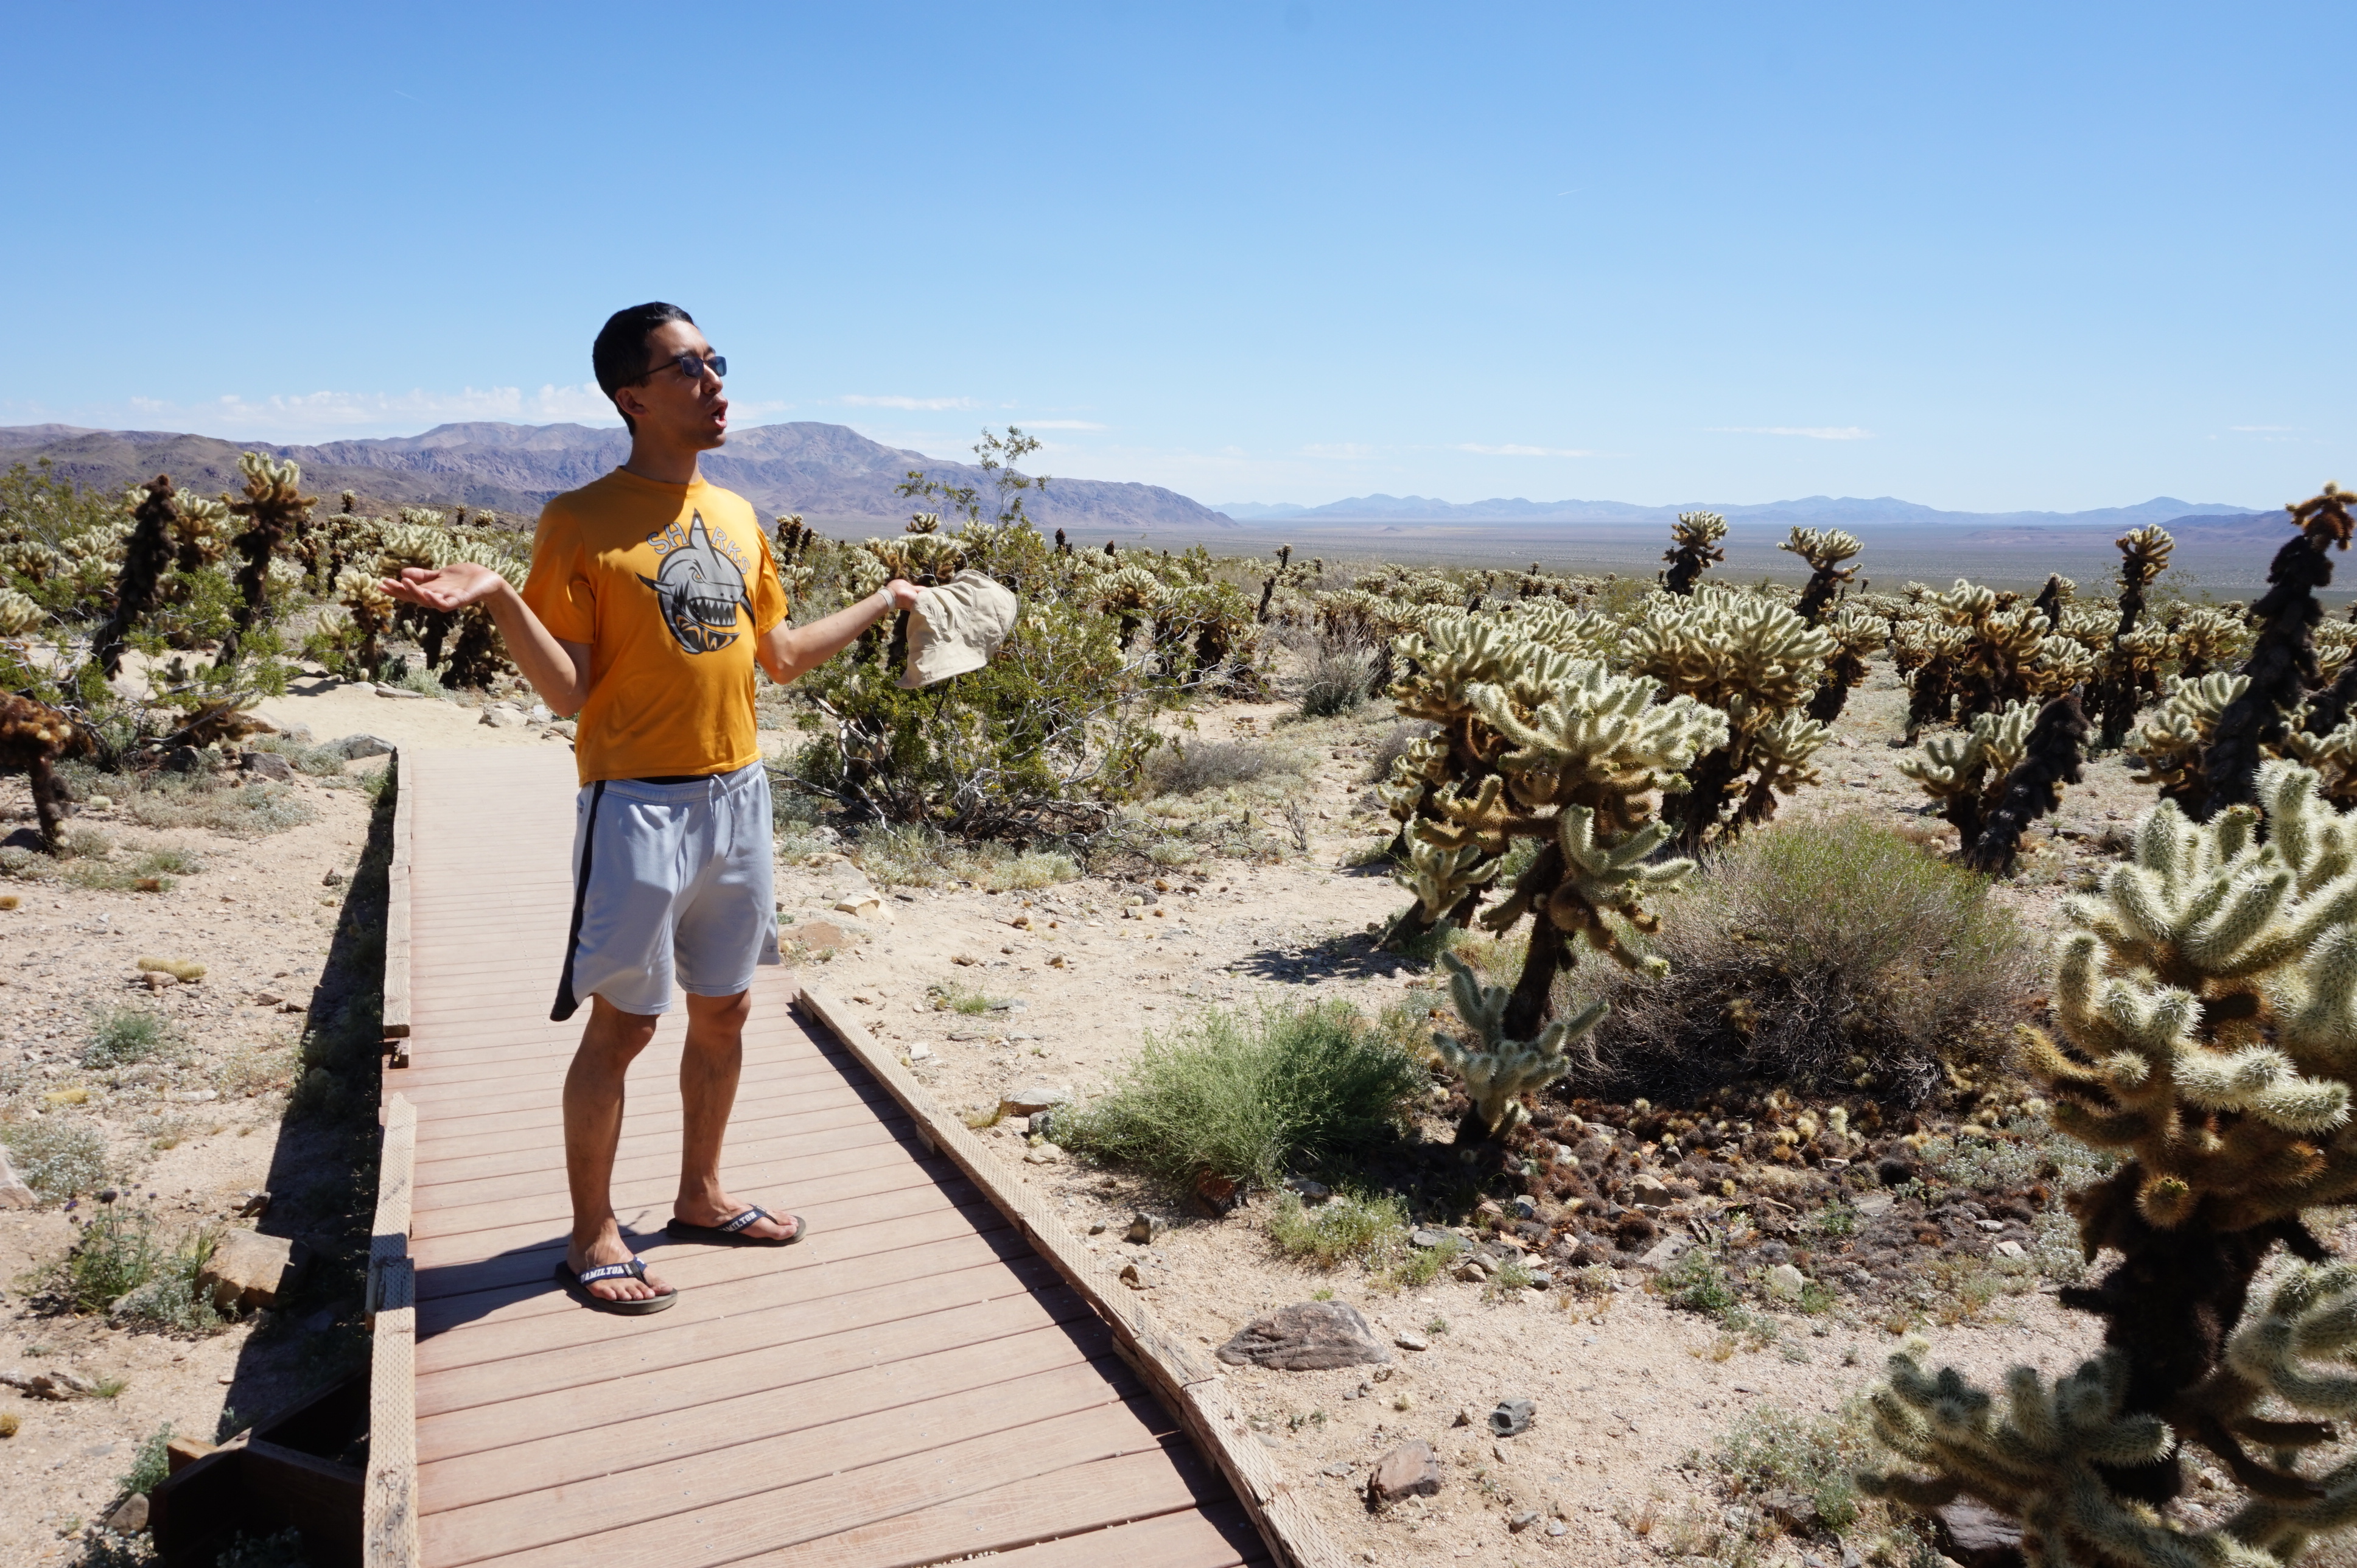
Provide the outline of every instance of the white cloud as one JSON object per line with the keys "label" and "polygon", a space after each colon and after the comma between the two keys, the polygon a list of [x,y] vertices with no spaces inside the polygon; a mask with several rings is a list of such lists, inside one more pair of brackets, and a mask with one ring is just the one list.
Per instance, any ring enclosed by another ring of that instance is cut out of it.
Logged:
{"label": "white cloud", "polygon": [[898,395],[844,394],[834,401],[854,406],[887,408],[907,412],[958,410],[971,409],[980,406],[973,399],[962,397],[952,398],[920,398]]}
{"label": "white cloud", "polygon": [[1455,450],[1486,456],[1538,456],[1564,458],[1577,458],[1596,456],[1593,452],[1583,449],[1562,449],[1523,445],[1486,445],[1471,443],[1456,444]]}
{"label": "white cloud", "polygon": [[1020,428],[1027,430],[1050,430],[1101,431],[1109,428],[1103,424],[1076,420],[1038,420],[1020,422]]}
{"label": "white cloud", "polygon": [[1847,441],[1873,439],[1873,433],[1859,427],[1706,427],[1706,433],[1749,434],[1835,441]]}

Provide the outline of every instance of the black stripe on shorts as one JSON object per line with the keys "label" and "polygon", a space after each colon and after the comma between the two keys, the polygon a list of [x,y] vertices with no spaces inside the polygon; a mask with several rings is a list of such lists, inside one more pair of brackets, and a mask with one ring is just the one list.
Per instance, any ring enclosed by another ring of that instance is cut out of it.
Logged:
{"label": "black stripe on shorts", "polygon": [[601,802],[605,780],[594,782],[583,834],[580,861],[577,868],[576,893],[571,913],[565,956],[555,1001],[549,1018],[554,1022],[565,1022],[577,1011],[580,1004],[574,989],[575,961],[583,923],[587,892],[591,876],[597,812]]}

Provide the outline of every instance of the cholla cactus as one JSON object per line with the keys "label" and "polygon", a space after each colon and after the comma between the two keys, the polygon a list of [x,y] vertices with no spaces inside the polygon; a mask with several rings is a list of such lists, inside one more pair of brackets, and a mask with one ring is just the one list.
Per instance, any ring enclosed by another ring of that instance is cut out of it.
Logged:
{"label": "cholla cactus", "polygon": [[[1868,1477],[1869,1488],[1921,1509],[1969,1493],[2020,1520],[2031,1563],[2288,1563],[2315,1534],[2357,1521],[2357,1468],[2304,1472],[2300,1455],[2332,1441],[2333,1427],[2260,1412],[2269,1402],[2311,1418],[2356,1413],[2357,1269],[2288,1267],[2259,1310],[2244,1316],[2253,1279],[2276,1244],[2314,1264],[2327,1256],[2304,1222],[2306,1210],[2357,1197],[2357,1133],[2348,1116],[2357,1051],[2357,819],[2332,811],[2309,770],[2277,759],[2259,768],[2256,807],[2237,804],[2201,825],[2167,802],[2138,822],[2133,862],[2114,869],[2100,897],[2072,901],[2054,991],[2061,1040],[2029,1031],[2023,1063],[2053,1090],[2055,1127],[2119,1158],[2112,1174],[2069,1196],[2088,1257],[2115,1248],[2122,1259],[2095,1286],[2064,1291],[2063,1305],[2104,1318],[2106,1354],[2049,1390],[2026,1368],[2013,1372],[2007,1417],[1952,1369],[1928,1379],[1911,1357],[1898,1358],[1875,1405],[1881,1437],[1925,1474]],[[2181,1491],[2183,1447],[2205,1446],[2254,1497],[2217,1530],[2195,1532],[2155,1512]]]}
{"label": "cholla cactus", "polygon": [[1780,549],[1802,556],[1814,569],[1793,608],[1803,620],[1813,626],[1821,621],[1839,589],[1855,578],[1857,567],[1842,567],[1840,564],[1857,556],[1863,547],[1857,537],[1844,531],[1794,527]]}
{"label": "cholla cactus", "polygon": [[27,776],[43,848],[54,854],[62,839],[60,803],[64,798],[53,765],[82,746],[85,738],[66,714],[27,696],[0,693],[0,772],[22,772]]}
{"label": "cholla cactus", "polygon": [[1503,988],[1482,983],[1469,966],[1451,953],[1442,952],[1438,961],[1448,975],[1452,1000],[1459,1017],[1474,1037],[1469,1045],[1446,1030],[1434,1032],[1434,1049],[1444,1063],[1463,1079],[1472,1106],[1468,1122],[1478,1122],[1483,1136],[1497,1137],[1528,1119],[1521,1096],[1542,1089],[1571,1070],[1573,1063],[1567,1050],[1609,1014],[1609,1003],[1595,1001],[1573,1016],[1547,1022],[1534,1040],[1521,1042],[1507,1036],[1504,1021],[1512,995]]}
{"label": "cholla cactus", "polygon": [[1934,736],[1925,742],[1921,755],[1900,758],[1897,766],[1901,775],[1915,779],[1941,806],[1941,816],[1957,829],[1963,847],[1976,843],[1989,811],[1995,807],[2007,776],[2022,761],[2038,710],[2030,702],[2017,702],[1996,713],[1975,715],[1966,730]]}
{"label": "cholla cactus", "polygon": [[1763,598],[1706,589],[1687,602],[1662,599],[1630,638],[1627,656],[1633,670],[1725,713],[1728,726],[1725,744],[1695,764],[1679,814],[1681,846],[1695,849],[1715,834],[1735,832],[1773,815],[1777,796],[1815,778],[1808,761],[1830,736],[1827,727],[1798,711],[1813,694],[1835,640],[1824,628],[1810,626],[1790,608]]}
{"label": "cholla cactus", "polygon": [[1662,578],[1662,585],[1669,594],[1689,596],[1706,565],[1725,560],[1723,549],[1718,548],[1727,533],[1726,521],[1720,514],[1699,510],[1680,513],[1673,532],[1674,547],[1662,557],[1671,564]]}
{"label": "cholla cactus", "polygon": [[174,504],[176,490],[168,475],[159,475],[150,485],[135,489],[132,495],[134,529],[126,543],[121,573],[116,580],[113,609],[91,639],[94,656],[102,673],[110,680],[119,673],[129,631],[138,619],[154,609],[160,599],[165,575],[172,565],[178,513]]}
{"label": "cholla cactus", "polygon": [[[1542,846],[1502,902],[1480,918],[1485,929],[1501,932],[1531,919],[1528,953],[1515,986],[1491,1003],[1460,982],[1459,1014],[1483,1062],[1510,1057],[1526,1066],[1559,1058],[1564,1034],[1548,1040],[1552,983],[1584,946],[1641,971],[1649,966],[1621,934],[1654,929],[1642,897],[1687,875],[1691,862],[1647,863],[1669,834],[1656,816],[1662,792],[1698,754],[1725,741],[1727,716],[1684,694],[1663,695],[1657,681],[1622,674],[1537,641],[1517,618],[1436,612],[1424,631],[1397,639],[1396,654],[1413,673],[1392,690],[1400,714],[1437,723],[1441,732],[1410,746],[1395,763],[1383,796],[1405,826],[1409,861],[1398,876],[1416,899],[1394,925],[1395,938],[1430,930],[1445,919],[1469,922],[1515,839],[1540,839]],[[1495,1094],[1459,1133],[1470,1141],[1496,1135],[1507,1116]],[[1486,1066],[1484,1083],[1507,1082]]]}
{"label": "cholla cactus", "polygon": [[41,625],[47,617],[37,601],[27,596],[8,589],[0,589],[0,637],[22,637]]}
{"label": "cholla cactus", "polygon": [[248,527],[231,542],[244,561],[234,577],[241,599],[231,615],[233,631],[223,642],[217,667],[225,668],[235,660],[240,639],[253,625],[264,607],[272,555],[317,500],[300,492],[300,467],[291,460],[275,460],[258,451],[242,454],[239,467],[245,478],[244,499],[230,503],[229,510],[247,520]]}
{"label": "cholla cactus", "polygon": [[[2246,655],[2250,643],[2250,630],[2241,617],[2205,607],[2189,607],[2165,628],[2170,642],[2169,652],[2178,662],[2178,673],[2184,678],[2200,678],[2220,665],[2228,664]],[[2318,637],[2319,674],[2330,681],[2347,661],[2350,640],[2342,640],[2336,651],[2338,656],[2328,668],[2324,656],[2323,637]],[[2343,627],[2343,630],[2357,634],[2357,628]]]}
{"label": "cholla cactus", "polygon": [[1956,693],[1958,669],[1970,639],[1965,629],[1926,618],[1896,622],[1890,639],[1894,666],[1910,685],[1910,698],[1905,733],[1910,745],[1925,725],[1947,721],[1952,714]]}
{"label": "cholla cactus", "polygon": [[2252,609],[2257,630],[2251,657],[2243,671],[2250,683],[2221,715],[2203,762],[2206,787],[2200,809],[2203,814],[2252,800],[2262,759],[2282,745],[2289,716],[2323,680],[2311,646],[2311,629],[2322,617],[2314,592],[2332,581],[2331,551],[2348,549],[2356,522],[2347,507],[2352,495],[2330,483],[2319,495],[2286,508],[2298,532],[2280,548],[2269,568],[2270,590]]}
{"label": "cholla cactus", "polygon": [[2141,703],[2158,687],[2159,657],[2166,654],[2166,639],[2134,641],[2146,604],[2146,588],[2168,564],[2174,539],[2162,529],[2148,526],[2129,532],[2114,542],[2122,553],[2117,619],[2094,696],[2104,747],[2116,747],[2126,735]]}
{"label": "cholla cactus", "polygon": [[1807,717],[1824,725],[1833,725],[1844,709],[1848,693],[1867,678],[1869,658],[1888,646],[1891,638],[1888,621],[1865,609],[1846,608],[1820,622],[1835,644],[1824,665],[1823,676],[1807,709]]}

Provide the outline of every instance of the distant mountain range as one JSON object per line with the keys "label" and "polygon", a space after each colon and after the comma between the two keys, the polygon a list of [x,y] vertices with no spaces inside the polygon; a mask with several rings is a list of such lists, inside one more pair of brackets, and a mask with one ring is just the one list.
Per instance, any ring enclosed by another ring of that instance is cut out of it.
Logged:
{"label": "distant mountain range", "polygon": [[2078,527],[2127,529],[2149,523],[2167,524],[2193,518],[2229,520],[2255,515],[2250,508],[2213,503],[2190,503],[2163,496],[2135,506],[2069,513],[2037,511],[1986,513],[1946,511],[1899,499],[1816,497],[1753,505],[1701,503],[1649,507],[1612,501],[1571,499],[1549,502],[1501,498],[1459,505],[1423,497],[1394,497],[1378,494],[1306,508],[1288,504],[1224,503],[1215,510],[1241,522],[1526,523],[1668,524],[1683,510],[1706,510],[1719,512],[1731,522],[1772,527],[1932,526],[1981,529]]}
{"label": "distant mountain range", "polygon": [[[237,442],[176,433],[101,431],[55,424],[0,428],[0,464],[50,459],[58,473],[87,487],[113,490],[168,472],[180,488],[207,492],[238,489],[237,460],[244,450],[261,450],[301,464],[306,488],[330,502],[345,489],[378,504],[490,508],[529,524],[550,496],[587,483],[621,464],[630,447],[626,432],[565,424],[539,426],[480,422],[440,425],[417,436],[297,446]],[[798,422],[732,430],[725,448],[704,456],[702,469],[712,481],[742,493],[764,513],[802,512],[816,525],[894,532],[915,508],[893,489],[914,468],[947,484],[991,489],[982,469],[877,444],[840,424]],[[1232,529],[1232,521],[1168,489],[1142,484],[1058,478],[1027,509],[1044,528],[1067,528],[1078,535]]]}

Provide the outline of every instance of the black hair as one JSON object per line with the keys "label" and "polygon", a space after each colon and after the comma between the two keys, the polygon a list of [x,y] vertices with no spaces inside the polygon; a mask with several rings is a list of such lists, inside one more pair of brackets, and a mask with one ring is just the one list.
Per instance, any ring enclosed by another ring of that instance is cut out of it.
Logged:
{"label": "black hair", "polygon": [[[592,348],[593,371],[600,389],[611,399],[620,388],[644,378],[650,369],[647,341],[652,332],[669,322],[683,321],[694,326],[693,317],[683,308],[663,302],[650,302],[614,312],[598,333]],[[625,412],[621,416],[628,430],[635,433],[635,423]]]}

